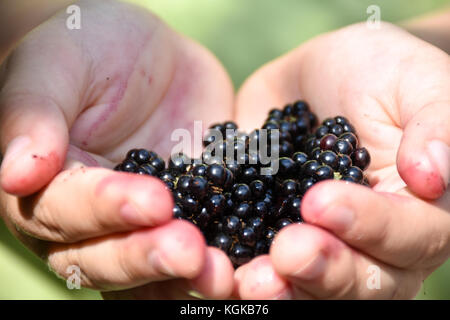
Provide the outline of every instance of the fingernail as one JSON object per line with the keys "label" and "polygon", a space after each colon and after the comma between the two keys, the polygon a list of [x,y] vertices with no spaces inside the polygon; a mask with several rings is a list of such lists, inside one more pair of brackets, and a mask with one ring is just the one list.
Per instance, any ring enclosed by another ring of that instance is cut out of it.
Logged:
{"label": "fingernail", "polygon": [[188,291],[188,295],[189,295],[195,298],[204,300],[205,299],[207,298],[197,290],[196,289],[192,289]]}
{"label": "fingernail", "polygon": [[161,273],[172,277],[176,277],[175,273],[161,253],[156,250],[154,250],[149,253],[149,261],[153,268],[154,268]]}
{"label": "fingernail", "polygon": [[120,213],[125,220],[126,221],[131,224],[139,225],[143,225],[142,216],[136,206],[128,202],[126,202],[120,209]]}
{"label": "fingernail", "polygon": [[354,220],[354,211],[350,208],[343,206],[335,206],[337,207],[332,207],[327,210],[320,218],[320,224],[327,228],[335,231],[339,231],[343,232],[349,230]]}
{"label": "fingernail", "polygon": [[450,147],[445,143],[439,140],[433,140],[428,143],[427,148],[428,154],[430,158],[431,162],[433,162],[438,169],[441,176],[443,180],[444,186],[447,187],[449,183],[450,177]]}
{"label": "fingernail", "polygon": [[3,158],[2,164],[1,167],[3,168],[8,166],[16,159],[21,156],[31,142],[31,138],[25,135],[24,135],[16,137],[12,140],[11,140],[6,149],[6,152]]}
{"label": "fingernail", "polygon": [[292,298],[293,298],[291,293],[290,290],[283,290],[283,291],[270,299],[268,300],[292,300]]}
{"label": "fingernail", "polygon": [[298,270],[293,273],[293,276],[302,279],[307,280],[311,280],[317,278],[324,273],[327,264],[327,260],[322,253],[316,253],[310,257],[312,258],[307,258],[305,253],[305,262]]}

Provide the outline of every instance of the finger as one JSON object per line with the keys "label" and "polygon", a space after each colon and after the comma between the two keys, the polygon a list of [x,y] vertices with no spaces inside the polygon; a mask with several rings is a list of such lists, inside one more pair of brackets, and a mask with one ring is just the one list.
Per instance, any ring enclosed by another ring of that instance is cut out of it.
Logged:
{"label": "finger", "polygon": [[318,299],[406,299],[413,298],[419,290],[422,279],[421,272],[409,271],[393,268],[357,252],[329,233],[319,228],[305,224],[295,224],[284,229],[276,236],[276,241],[271,248],[270,257],[276,272],[290,280],[293,287],[301,292],[305,292]]}
{"label": "finger", "polygon": [[[21,196],[32,194],[48,183],[63,166],[68,144],[68,128],[75,118],[80,105],[79,93],[83,84],[81,67],[84,63],[69,50],[63,54],[50,54],[51,51],[42,50],[43,46],[50,45],[54,39],[44,39],[30,36],[29,40],[23,42],[9,58],[6,63],[4,83],[0,95],[0,143],[1,151],[4,156],[0,173],[0,179],[1,185],[6,192]],[[65,63],[69,59],[70,64]]]}
{"label": "finger", "polygon": [[101,168],[88,168],[83,167],[60,172],[45,190],[35,195],[23,198],[3,194],[3,202],[7,208],[6,213],[16,226],[24,232],[39,239],[58,242],[74,242],[111,233],[131,230],[141,227],[157,226],[166,222],[172,218],[173,199],[165,185],[157,178],[117,172]]}
{"label": "finger", "polygon": [[238,269],[240,273],[238,283],[238,294],[241,299],[269,299],[276,300],[291,299],[292,293],[289,285],[286,279],[279,276],[275,271],[268,255],[264,255],[256,258]]}
{"label": "finger", "polygon": [[328,229],[349,245],[358,249],[386,263],[403,268],[426,268],[435,266],[444,262],[450,254],[450,217],[444,208],[450,206],[450,196],[443,199],[448,204],[441,204],[443,208],[409,197],[384,193],[378,193],[368,188],[354,184],[333,181],[321,183],[307,191],[302,202],[302,216],[306,222]]}
{"label": "finger", "polygon": [[232,290],[233,268],[227,256],[220,250],[216,248],[208,247],[206,253],[205,264],[199,276],[191,280],[181,279],[157,282],[150,283],[142,286],[121,291],[106,292],[102,294],[105,299],[149,299],[153,300],[158,299],[192,299],[196,298],[219,299],[224,299],[229,297]]}
{"label": "finger", "polygon": [[448,119],[450,119],[450,63],[449,63],[447,92],[442,92],[443,97],[440,98],[445,100],[445,93],[447,96],[447,100],[439,103],[434,103],[424,108],[414,116],[405,127],[403,136],[398,153],[397,159],[399,174],[411,190],[421,197],[431,199],[435,199],[443,195],[448,185],[450,177],[450,128],[448,125]]}
{"label": "finger", "polygon": [[69,266],[76,266],[80,268],[81,274],[81,286],[103,290],[116,290],[139,286],[154,281],[168,280],[174,278],[185,278],[192,279],[197,277],[204,268],[206,249],[204,238],[194,225],[185,221],[177,220],[158,227],[122,234],[89,240],[75,244],[68,245],[62,244],[54,244],[49,247],[48,264],[56,273],[65,278],[69,276],[67,272]]}
{"label": "finger", "polygon": [[198,277],[190,281],[190,285],[194,291],[200,294],[200,296],[210,299],[226,299],[231,295],[233,288],[233,283],[234,269],[229,258],[222,250],[212,247],[208,247],[206,257],[205,265],[202,271]]}

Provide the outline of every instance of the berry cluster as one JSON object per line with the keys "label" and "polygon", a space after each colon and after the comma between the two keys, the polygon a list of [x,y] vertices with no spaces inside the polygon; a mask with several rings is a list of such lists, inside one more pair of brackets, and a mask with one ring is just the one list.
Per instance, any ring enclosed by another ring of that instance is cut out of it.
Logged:
{"label": "berry cluster", "polygon": [[[281,109],[271,110],[261,129],[256,129],[249,134],[238,130],[237,125],[231,121],[213,125],[209,129],[204,138],[205,149],[200,159],[190,159],[184,154],[172,155],[166,167],[164,160],[154,152],[143,149],[133,149],[129,151],[124,161],[116,166],[115,170],[155,176],[164,181],[173,194],[175,205],[173,209],[174,218],[190,220],[202,231],[209,245],[216,246],[227,253],[236,268],[254,257],[268,252],[273,239],[278,231],[289,224],[302,222],[300,208],[303,195],[317,182],[328,179],[337,179],[360,184],[369,185],[363,173],[370,163],[370,156],[366,148],[360,148],[354,128],[345,117],[339,116],[326,119],[317,128],[317,119],[304,101],[298,101]],[[278,171],[263,160],[262,153],[269,156],[277,156]],[[265,135],[267,146],[265,150],[260,149]],[[251,146],[257,146],[258,150]]]}

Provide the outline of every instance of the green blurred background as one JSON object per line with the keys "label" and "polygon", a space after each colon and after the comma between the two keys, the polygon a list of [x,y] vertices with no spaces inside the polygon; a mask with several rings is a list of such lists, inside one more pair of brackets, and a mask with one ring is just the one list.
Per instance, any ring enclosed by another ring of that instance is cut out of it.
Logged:
{"label": "green blurred background", "polygon": [[[386,0],[382,1],[350,0],[169,0],[131,0],[152,10],[175,29],[195,39],[211,50],[222,62],[229,73],[236,88],[255,70],[265,63],[319,34],[353,23],[366,20],[368,16],[366,10],[369,5],[378,5],[381,9],[381,18],[386,21],[397,22],[435,10],[450,6],[450,0]],[[32,255],[19,243],[13,238],[4,225],[0,222],[0,299],[100,299],[100,294],[91,290],[68,290],[64,282],[56,278],[41,261]],[[417,299],[450,299],[450,260],[426,280],[421,291],[418,295]]]}

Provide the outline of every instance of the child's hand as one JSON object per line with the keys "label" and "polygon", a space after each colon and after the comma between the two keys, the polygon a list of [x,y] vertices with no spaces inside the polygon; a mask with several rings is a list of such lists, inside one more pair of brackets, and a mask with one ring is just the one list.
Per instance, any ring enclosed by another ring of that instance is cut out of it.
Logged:
{"label": "child's hand", "polygon": [[[423,280],[450,256],[450,193],[447,189],[450,173],[450,57],[436,48],[391,25],[383,24],[381,30],[372,30],[363,25],[356,25],[316,38],[256,72],[244,85],[238,97],[238,122],[248,128],[254,127],[261,122],[268,109],[302,97],[308,102],[321,119],[328,116],[345,115],[355,126],[362,144],[371,152],[372,160],[368,173],[374,191],[359,185],[331,181],[318,184],[305,195],[302,205],[303,216],[308,224],[288,226],[276,238],[269,255],[259,257],[236,271],[237,294],[242,298],[358,298],[362,299],[383,298],[411,298],[416,295]],[[372,264],[380,268],[381,288],[370,290],[367,285]]]}
{"label": "child's hand", "polygon": [[172,220],[172,202],[170,194],[158,179],[106,170],[123,159],[127,150],[137,146],[152,149],[167,157],[171,148],[170,135],[175,128],[184,128],[192,125],[193,120],[203,120],[207,126],[210,121],[231,118],[233,95],[231,83],[220,64],[204,48],[174,32],[159,20],[144,10],[117,1],[79,1],[81,9],[81,30],[66,29],[67,14],[62,12],[43,24],[27,36],[0,69],[0,140],[3,159],[1,171],[1,213],[10,229],[31,249],[45,259],[60,276],[67,277],[67,267],[74,264],[82,268],[82,285],[102,290],[128,288],[156,281],[178,278],[196,279],[192,282],[174,280],[161,295],[182,296],[193,284],[201,294],[211,297],[226,297],[231,292],[233,268],[222,251],[207,248],[199,231],[190,223]]}

